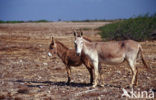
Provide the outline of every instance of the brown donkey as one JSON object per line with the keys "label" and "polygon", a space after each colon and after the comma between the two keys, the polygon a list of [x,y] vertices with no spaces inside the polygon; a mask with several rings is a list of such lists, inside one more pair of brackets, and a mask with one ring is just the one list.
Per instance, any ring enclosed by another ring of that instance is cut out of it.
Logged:
{"label": "brown donkey", "polygon": [[52,39],[51,43],[49,47],[50,52],[48,54],[50,57],[52,52],[52,54],[56,54],[60,57],[64,64],[65,64],[68,77],[67,85],[68,83],[69,85],[71,78],[70,79],[71,73],[71,66],[79,66],[83,64],[85,65],[88,70],[90,74],[90,84],[94,83],[93,82],[93,74],[92,70],[93,72],[93,67],[88,57],[83,54],[81,55],[83,56],[77,56],[75,50],[76,49],[71,49],[67,48],[64,44],[58,41],[53,39],[53,36]]}
{"label": "brown donkey", "polygon": [[105,63],[112,64],[116,64],[124,62],[126,60],[128,63],[132,71],[133,76],[131,82],[130,87],[134,87],[132,86],[135,85],[137,81],[137,69],[135,65],[137,56],[138,56],[138,53],[141,53],[142,60],[144,64],[147,68],[149,68],[146,63],[143,56],[142,52],[142,48],[140,44],[137,42],[132,40],[118,41],[100,42],[92,42],[86,41],[82,36],[82,32],[81,35],[77,35],[76,31],[75,33],[74,31],[75,39],[75,49],[77,54],[80,55],[81,55],[83,51],[83,56],[84,54],[87,55],[89,57],[93,64],[95,77],[93,85],[93,87],[97,86],[97,81],[99,73],[99,68],[102,62]]}

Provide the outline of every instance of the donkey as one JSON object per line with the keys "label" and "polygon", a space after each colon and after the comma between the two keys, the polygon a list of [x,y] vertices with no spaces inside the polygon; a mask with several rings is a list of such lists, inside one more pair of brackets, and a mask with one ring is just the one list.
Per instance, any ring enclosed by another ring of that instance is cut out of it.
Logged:
{"label": "donkey", "polygon": [[76,49],[71,49],[67,48],[64,44],[56,40],[54,40],[53,36],[52,39],[51,43],[49,47],[50,52],[48,54],[50,57],[52,52],[52,54],[56,54],[60,57],[64,64],[65,64],[68,78],[67,84],[69,85],[71,80],[71,66],[79,66],[83,64],[85,65],[89,72],[90,76],[90,84],[94,83],[93,82],[93,68],[94,68],[92,63],[90,61],[88,57],[82,53],[82,56],[77,56],[75,50]]}
{"label": "donkey", "polygon": [[132,78],[131,82],[130,87],[133,87],[137,82],[137,75],[138,71],[135,65],[136,61],[136,59],[139,53],[141,54],[141,56],[143,63],[146,67],[147,68],[149,68],[147,64],[144,59],[142,51],[143,51],[141,45],[137,42],[132,40],[118,41],[100,42],[90,42],[85,40],[82,35],[83,35],[82,31],[80,35],[79,34],[78,36],[76,32],[74,32],[75,40],[75,48],[77,55],[81,56],[82,52],[89,57],[93,64],[94,69],[95,79],[94,77],[93,87],[96,87],[97,86],[97,82],[99,74],[98,72],[100,66],[102,62],[104,63],[113,64],[117,64],[121,63],[125,61],[127,61],[131,69],[132,73]]}

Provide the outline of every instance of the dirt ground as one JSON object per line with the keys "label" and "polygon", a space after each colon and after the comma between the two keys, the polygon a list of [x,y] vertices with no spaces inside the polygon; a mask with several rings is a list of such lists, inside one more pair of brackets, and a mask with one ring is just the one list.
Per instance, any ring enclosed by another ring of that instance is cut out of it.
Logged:
{"label": "dirt ground", "polygon": [[[131,80],[132,75],[131,71],[129,67],[126,63],[118,65],[103,65],[102,69],[103,81],[106,85],[103,87],[99,87],[93,88],[89,84],[89,74],[87,70],[84,65],[78,67],[72,68],[72,81],[70,85],[66,85],[67,77],[65,67],[61,60],[56,56],[49,57],[47,54],[48,52],[49,45],[51,41],[51,36],[54,36],[54,38],[64,43],[67,47],[71,48],[75,47],[73,45],[74,37],[72,33],[72,29],[83,29],[84,35],[94,41],[100,41],[102,40],[95,29],[100,26],[107,24],[109,23],[104,22],[87,22],[89,23],[81,22],[74,23],[70,22],[50,22],[48,23],[29,23],[7,24],[0,24],[0,99],[9,100],[7,99],[14,100],[73,100],[117,100],[119,99],[124,100],[129,98],[121,96],[123,92],[122,89],[124,88],[130,91],[131,89],[127,88]],[[139,94],[141,90],[142,91],[150,91],[151,88],[156,98],[156,41],[147,41],[145,42],[141,42],[144,50],[145,59],[152,69],[151,71],[147,71],[143,65],[140,59],[137,60],[138,76],[138,86],[134,88]]]}

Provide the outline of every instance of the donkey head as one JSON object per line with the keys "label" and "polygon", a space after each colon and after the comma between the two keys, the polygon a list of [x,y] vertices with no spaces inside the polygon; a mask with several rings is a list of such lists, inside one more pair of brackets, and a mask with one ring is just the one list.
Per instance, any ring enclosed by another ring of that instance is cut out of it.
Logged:
{"label": "donkey head", "polygon": [[[56,48],[56,44],[54,38],[52,36],[52,40],[49,46],[49,49],[50,53],[49,51],[48,56],[52,56],[53,53],[54,54],[58,53],[57,52]],[[52,54],[51,54],[51,53],[52,53]]]}
{"label": "donkey head", "polygon": [[74,42],[75,46],[76,54],[80,56],[83,48],[83,39],[82,34],[83,36],[82,30],[79,35],[78,33],[74,31],[75,41]]}

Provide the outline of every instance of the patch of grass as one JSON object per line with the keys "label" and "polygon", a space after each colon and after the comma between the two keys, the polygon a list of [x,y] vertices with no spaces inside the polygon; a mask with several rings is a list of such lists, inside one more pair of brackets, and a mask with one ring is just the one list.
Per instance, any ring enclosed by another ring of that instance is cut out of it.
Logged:
{"label": "patch of grass", "polygon": [[[113,22],[117,20],[111,20],[99,19],[92,20],[88,19],[84,20],[73,20],[70,22]],[[118,20],[120,20],[119,18]],[[67,20],[67,22],[68,22],[68,21]]]}
{"label": "patch of grass", "polygon": [[0,20],[0,23],[24,23],[24,21],[4,21]]}
{"label": "patch of grass", "polygon": [[50,22],[46,20],[41,20],[31,21],[33,20],[27,21],[6,21],[0,20],[0,23],[24,23],[31,22],[35,23],[46,22]]}
{"label": "patch of grass", "polygon": [[31,21],[36,23],[45,22],[50,22],[46,20],[39,20],[35,21]]}
{"label": "patch of grass", "polygon": [[0,20],[0,23],[5,23],[5,21]]}
{"label": "patch of grass", "polygon": [[98,33],[102,36],[103,40],[119,40],[132,39],[138,41],[150,40],[152,37],[151,38],[151,34],[155,29],[156,31],[156,14],[151,16],[146,15],[142,16],[139,16],[135,18],[131,18],[124,20],[118,21],[111,24],[110,24],[97,28],[102,32]]}

